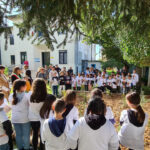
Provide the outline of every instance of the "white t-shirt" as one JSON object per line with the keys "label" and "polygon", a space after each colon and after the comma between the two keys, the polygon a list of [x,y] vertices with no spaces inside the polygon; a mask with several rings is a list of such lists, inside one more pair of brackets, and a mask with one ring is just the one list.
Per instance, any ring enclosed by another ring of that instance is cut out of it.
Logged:
{"label": "white t-shirt", "polygon": [[132,78],[135,78],[136,82],[136,84],[139,80],[139,75],[137,73],[133,73],[132,76]]}
{"label": "white t-shirt", "polygon": [[[6,134],[4,129],[3,128],[3,124],[2,123],[8,120],[8,118],[6,114],[3,109],[4,108],[0,108],[0,145],[3,145],[8,143],[8,139],[9,140],[7,135],[4,134]],[[4,135],[4,136],[3,137],[3,135]],[[1,138],[1,136],[2,136],[2,137]]]}
{"label": "white t-shirt", "polygon": [[140,150],[144,150],[144,138],[145,126],[147,125],[148,121],[148,115],[146,114],[144,123],[142,127],[137,127],[131,123],[130,122],[128,117],[128,113],[127,110],[123,110],[125,111],[122,111],[120,119],[120,122],[123,122],[123,124],[118,134],[119,139],[121,144],[126,147],[131,149]]}
{"label": "white t-shirt", "polygon": [[107,120],[109,120],[114,119],[114,115],[112,111],[111,107],[106,107],[106,115],[105,116]]}
{"label": "white t-shirt", "polygon": [[132,79],[127,79],[127,87],[131,87],[132,81]]}
{"label": "white t-shirt", "polygon": [[81,87],[82,83],[82,79],[83,79],[80,75],[80,78],[78,75],[76,79],[77,83],[77,87]]}
{"label": "white t-shirt", "polygon": [[40,110],[44,103],[45,102],[35,103],[30,102],[30,99],[32,92],[30,92],[28,93],[29,107],[29,112],[28,117],[30,121],[40,121]]}
{"label": "white t-shirt", "polygon": [[73,128],[74,124],[74,122],[72,121],[76,120],[76,122],[79,118],[79,114],[78,109],[74,106],[66,117],[66,125],[65,132],[66,134]]}
{"label": "white t-shirt", "polygon": [[102,85],[102,81],[101,83],[102,79],[101,81],[101,76],[98,76],[97,79],[97,83],[98,87],[101,87]]}
{"label": "white t-shirt", "polygon": [[78,141],[78,150],[109,150],[107,149],[113,150],[117,150],[119,146],[119,142],[118,140],[117,133],[113,125],[110,121],[106,120],[106,123],[98,129],[96,130],[94,130],[91,128],[89,126],[86,122],[84,117],[82,118],[80,118],[78,122],[75,125],[71,131],[69,132],[67,140],[68,140],[69,148],[74,149],[75,149],[77,144],[77,139]]}
{"label": "white t-shirt", "polygon": [[107,85],[112,87],[112,79],[107,79]]}
{"label": "white t-shirt", "polygon": [[72,87],[76,87],[76,85],[77,81],[76,78],[72,78]]}
{"label": "white t-shirt", "polygon": [[112,88],[115,89],[117,88],[116,79],[114,77],[112,80]]}
{"label": "white t-shirt", "polygon": [[29,99],[27,93],[25,93],[23,99],[15,105],[12,105],[13,95],[12,93],[9,97],[9,100],[11,104],[12,112],[12,120],[11,118],[12,123],[25,123],[29,122],[28,114],[29,112]]}
{"label": "white t-shirt", "polygon": [[121,79],[121,87],[123,87],[124,83],[128,82],[127,81],[126,79]]}

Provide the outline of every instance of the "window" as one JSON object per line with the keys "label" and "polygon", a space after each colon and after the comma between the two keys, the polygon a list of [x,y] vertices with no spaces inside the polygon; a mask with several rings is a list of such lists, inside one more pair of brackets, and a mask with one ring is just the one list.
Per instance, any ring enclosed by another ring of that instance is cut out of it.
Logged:
{"label": "window", "polygon": [[9,56],[11,57],[11,65],[15,65],[15,55],[14,55]]}
{"label": "window", "polygon": [[21,59],[21,64],[24,64],[24,61],[28,60],[27,59],[27,53],[26,52],[22,52],[20,53]]}
{"label": "window", "polygon": [[11,33],[10,38],[10,45],[14,45],[14,37]]}
{"label": "window", "polygon": [[67,64],[67,50],[60,50],[59,53],[59,64]]}

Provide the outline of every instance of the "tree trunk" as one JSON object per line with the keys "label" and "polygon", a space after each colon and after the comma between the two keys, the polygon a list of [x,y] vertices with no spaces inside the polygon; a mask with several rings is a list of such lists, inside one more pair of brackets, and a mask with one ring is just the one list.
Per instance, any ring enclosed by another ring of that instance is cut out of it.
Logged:
{"label": "tree trunk", "polygon": [[148,86],[150,86],[150,68],[149,66],[148,78]]}
{"label": "tree trunk", "polygon": [[141,86],[142,82],[141,83],[142,72],[142,68],[140,67],[136,67],[136,71],[139,76],[139,82],[137,83],[137,87],[136,91],[140,94],[141,90]]}

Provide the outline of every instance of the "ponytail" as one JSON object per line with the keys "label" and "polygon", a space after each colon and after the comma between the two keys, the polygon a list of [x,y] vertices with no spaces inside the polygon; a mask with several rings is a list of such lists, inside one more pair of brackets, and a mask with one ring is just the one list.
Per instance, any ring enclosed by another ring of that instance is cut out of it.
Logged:
{"label": "ponytail", "polygon": [[135,92],[127,94],[126,98],[131,104],[135,105],[136,108],[135,108],[137,111],[135,114],[137,118],[137,120],[141,123],[143,123],[145,119],[145,115],[144,111],[141,106],[140,103],[141,99],[139,94]]}
{"label": "ponytail", "polygon": [[13,98],[12,105],[16,105],[18,103],[18,99],[16,95],[18,95],[16,93],[16,89],[13,89]]}
{"label": "ponytail", "polygon": [[26,85],[26,81],[24,80],[18,79],[14,81],[13,86],[13,96],[12,105],[16,105],[18,103],[17,92],[18,91],[22,88],[20,87],[24,87]]}
{"label": "ponytail", "polygon": [[137,113],[137,120],[141,123],[143,123],[145,119],[145,114],[141,106],[140,104],[136,109],[137,111],[136,115]]}

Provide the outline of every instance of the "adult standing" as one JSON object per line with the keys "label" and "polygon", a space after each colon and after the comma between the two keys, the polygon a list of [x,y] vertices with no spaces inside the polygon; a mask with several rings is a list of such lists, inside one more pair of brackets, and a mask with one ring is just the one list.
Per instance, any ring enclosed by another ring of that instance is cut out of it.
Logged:
{"label": "adult standing", "polygon": [[9,86],[9,80],[8,82],[7,78],[4,73],[5,67],[1,65],[0,66],[0,88],[4,94],[8,101],[8,99],[10,91]]}
{"label": "adult standing", "polygon": [[14,68],[13,71],[12,75],[11,76],[11,80],[12,84],[15,80],[19,79],[22,79],[21,72],[21,70],[18,66]]}
{"label": "adult standing", "polygon": [[38,72],[36,77],[39,78],[41,78],[45,80],[46,82],[47,80],[47,74],[45,73],[45,69],[42,67],[40,67],[39,72]]}
{"label": "adult standing", "polygon": [[57,71],[58,75],[61,70],[57,64],[55,67],[55,70]]}
{"label": "adult standing", "polygon": [[72,77],[73,73],[73,70],[71,66],[68,70],[68,72]]}
{"label": "adult standing", "polygon": [[68,72],[66,72],[65,83],[65,88],[66,90],[71,89],[71,81],[72,79]]}

